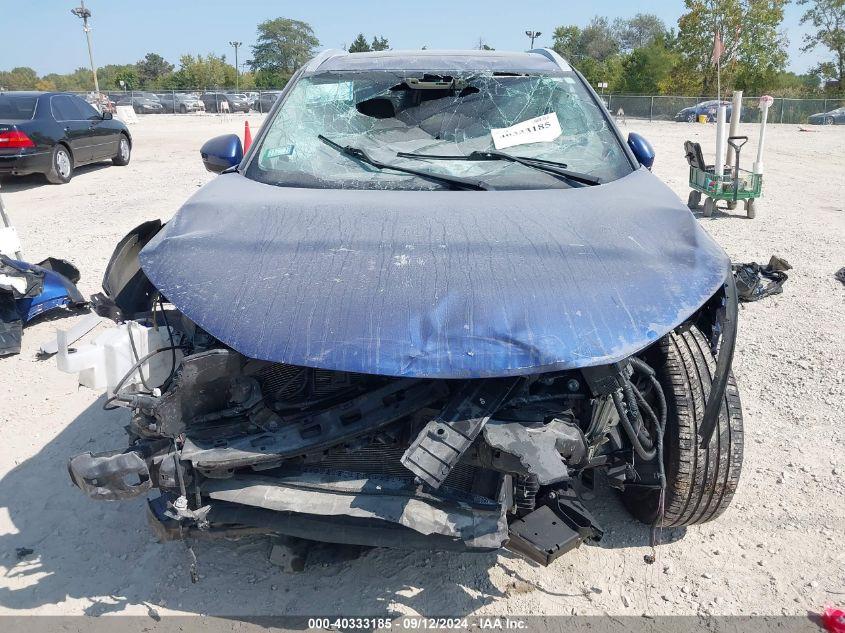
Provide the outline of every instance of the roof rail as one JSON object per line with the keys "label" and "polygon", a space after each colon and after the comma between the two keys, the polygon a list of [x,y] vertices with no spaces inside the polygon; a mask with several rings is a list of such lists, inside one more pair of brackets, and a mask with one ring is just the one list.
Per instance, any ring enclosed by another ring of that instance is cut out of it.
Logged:
{"label": "roof rail", "polygon": [[304,68],[304,72],[314,72],[326,61],[330,59],[348,54],[347,51],[339,49],[328,49],[321,52],[307,63]]}
{"label": "roof rail", "polygon": [[568,62],[554,50],[547,48],[538,48],[528,51],[528,52],[542,55],[557,65],[562,71],[571,71],[572,69]]}

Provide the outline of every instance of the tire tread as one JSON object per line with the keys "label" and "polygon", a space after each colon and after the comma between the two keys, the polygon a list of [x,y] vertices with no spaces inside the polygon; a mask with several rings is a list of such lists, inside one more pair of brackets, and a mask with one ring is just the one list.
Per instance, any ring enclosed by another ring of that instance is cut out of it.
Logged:
{"label": "tire tread", "polygon": [[[660,362],[654,366],[667,397],[668,413],[664,457],[667,480],[662,525],[666,527],[688,526],[713,520],[722,514],[730,504],[740,476],[743,453],[743,436],[741,404],[735,378],[730,374],[716,429],[707,450],[698,446],[698,433],[711,387],[716,362],[703,335],[695,326],[672,332],[660,341],[654,355]],[[639,520],[652,524],[658,517],[659,494],[629,494],[623,494],[626,505]]]}

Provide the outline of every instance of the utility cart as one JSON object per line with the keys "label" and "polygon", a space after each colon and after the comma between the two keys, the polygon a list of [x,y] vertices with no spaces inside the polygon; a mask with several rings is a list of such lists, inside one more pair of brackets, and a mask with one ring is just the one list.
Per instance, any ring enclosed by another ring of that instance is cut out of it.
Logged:
{"label": "utility cart", "polygon": [[718,201],[726,201],[728,209],[734,210],[739,202],[743,202],[747,217],[751,219],[755,217],[759,205],[756,201],[761,195],[763,175],[739,168],[740,150],[747,140],[748,136],[733,136],[728,139],[728,143],[735,153],[734,167],[722,176],[717,175],[713,166],[705,166],[702,159],[696,159],[688,155],[690,167],[689,178],[689,185],[692,190],[689,195],[688,202],[689,209],[698,209],[702,196],[706,196],[703,207],[703,215],[708,218],[712,215]]}

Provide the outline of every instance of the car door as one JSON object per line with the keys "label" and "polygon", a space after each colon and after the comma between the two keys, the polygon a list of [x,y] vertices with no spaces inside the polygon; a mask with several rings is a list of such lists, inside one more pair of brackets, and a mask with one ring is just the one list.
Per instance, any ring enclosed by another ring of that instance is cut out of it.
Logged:
{"label": "car door", "polygon": [[83,113],[77,106],[72,95],[53,95],[51,99],[51,110],[54,118],[63,130],[64,138],[71,150],[75,164],[79,165],[90,161],[92,155],[90,122],[83,118]]}
{"label": "car door", "polygon": [[89,123],[90,156],[89,160],[103,160],[117,155],[117,147],[119,139],[119,131],[111,120],[104,120],[101,114],[94,107],[78,96],[71,96],[78,110]]}

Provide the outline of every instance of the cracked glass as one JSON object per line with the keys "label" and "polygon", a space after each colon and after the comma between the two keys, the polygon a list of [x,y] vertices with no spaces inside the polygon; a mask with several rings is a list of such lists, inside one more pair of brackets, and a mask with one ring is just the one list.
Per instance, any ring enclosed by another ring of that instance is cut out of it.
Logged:
{"label": "cracked glass", "polygon": [[[346,189],[444,189],[450,185],[384,168],[380,169],[343,153],[318,137],[322,136],[340,146],[360,149],[376,161],[432,174],[474,179],[497,189],[570,188],[574,183],[523,165],[505,161],[434,160],[396,156],[399,152],[464,157],[472,152],[495,151],[494,134],[507,136],[517,129],[524,135],[501,151],[512,155],[562,163],[569,169],[609,182],[632,172],[632,167],[602,111],[573,72],[550,75],[488,72],[445,74],[441,73],[376,71],[366,72],[328,72],[304,77],[295,84],[277,112],[245,176],[273,185]],[[524,133],[539,116],[552,123],[552,132],[539,136]]]}

